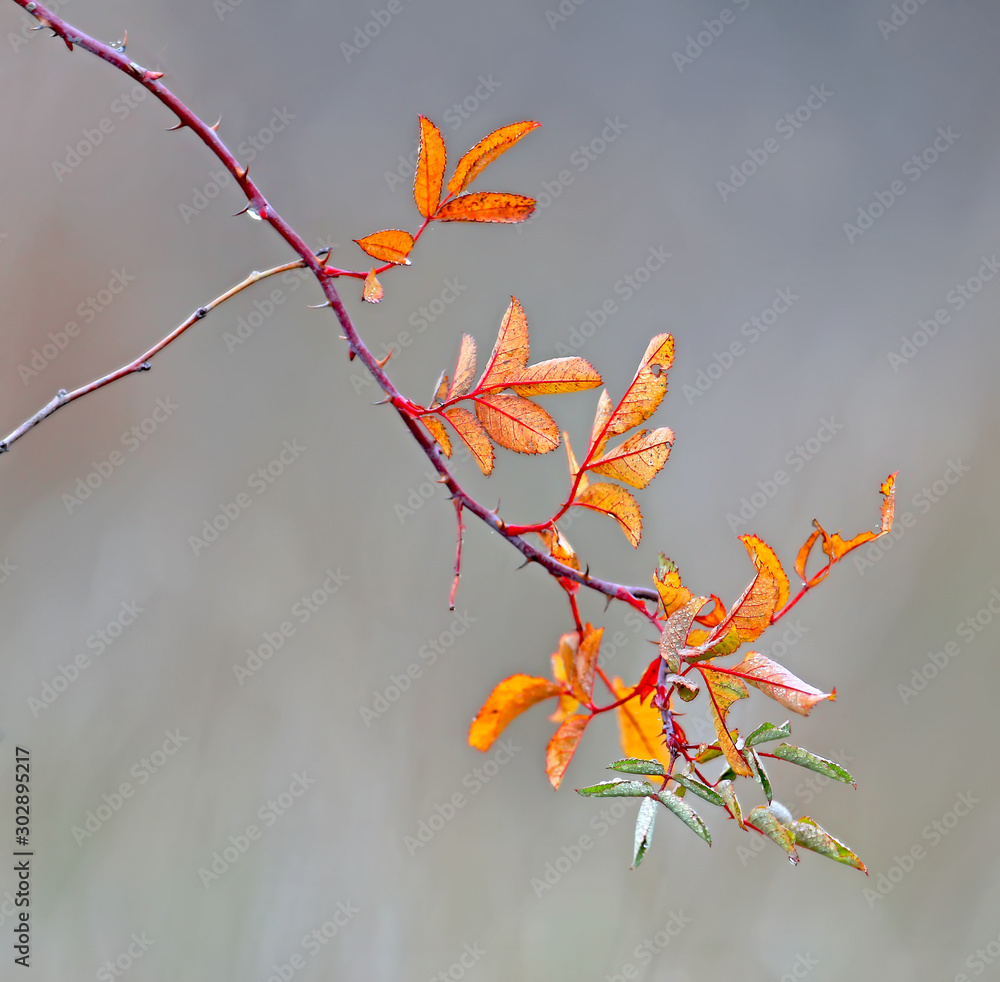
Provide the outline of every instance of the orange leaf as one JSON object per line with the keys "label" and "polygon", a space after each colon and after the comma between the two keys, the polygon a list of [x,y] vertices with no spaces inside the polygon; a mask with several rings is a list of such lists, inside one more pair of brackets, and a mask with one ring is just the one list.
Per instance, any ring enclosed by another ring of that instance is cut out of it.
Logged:
{"label": "orange leaf", "polygon": [[546,411],[536,404],[518,395],[490,394],[476,398],[476,408],[479,419],[492,439],[501,446],[522,453],[537,454],[549,452],[557,447],[559,442],[559,432],[556,424]]}
{"label": "orange leaf", "polygon": [[558,790],[564,774],[578,746],[587,725],[593,717],[589,715],[575,715],[567,718],[558,728],[548,744],[546,756],[546,773],[554,789]]}
{"label": "orange leaf", "polygon": [[[579,471],[579,466],[571,446],[568,432],[563,432],[563,439],[566,447],[571,484],[575,480]],[[585,473],[581,478],[577,486],[577,494],[582,493],[589,485],[589,481]]]}
{"label": "orange leaf", "polygon": [[441,221],[460,221],[514,223],[522,221],[531,215],[535,207],[535,200],[529,197],[505,192],[475,192],[452,199],[442,206],[434,217]]}
{"label": "orange leaf", "polygon": [[442,372],[435,386],[434,394],[429,408],[435,408],[441,405],[446,397],[449,383],[447,372]]}
{"label": "orange leaf", "polygon": [[448,184],[448,189],[451,194],[460,194],[487,166],[529,132],[542,124],[532,121],[523,121],[504,126],[490,134],[472,148],[461,158],[451,179]]}
{"label": "orange leaf", "polygon": [[446,456],[450,457],[452,453],[452,445],[446,429],[444,425],[440,420],[433,416],[424,416],[419,418],[426,427],[439,445]]}
{"label": "orange leaf", "polygon": [[594,680],[594,674],[604,628],[595,629],[588,622],[584,627],[584,636],[577,649],[574,660],[575,676],[574,694],[585,704],[589,704],[592,699]]}
{"label": "orange leaf", "polygon": [[673,431],[665,426],[651,431],[641,430],[614,449],[607,451],[587,469],[595,473],[620,480],[636,488],[645,488],[663,467],[670,453],[674,439]]}
{"label": "orange leaf", "polygon": [[606,431],[607,425],[612,413],[612,405],[610,397],[605,388],[600,396],[591,434],[591,455],[599,455],[602,451],[607,442],[609,435]]}
{"label": "orange leaf", "polygon": [[660,564],[654,574],[654,582],[663,605],[665,616],[668,617],[692,599],[693,593],[682,584],[678,567],[661,553],[660,558]]}
{"label": "orange leaf", "polygon": [[476,417],[469,411],[457,405],[444,410],[443,414],[455,429],[461,439],[465,442],[483,473],[488,476],[492,473],[495,457],[493,449],[486,431]]}
{"label": "orange leaf", "polygon": [[560,687],[550,680],[519,674],[507,678],[497,685],[471,724],[468,741],[471,746],[482,751],[487,751],[511,720],[537,703],[560,693]]}
{"label": "orange leaf", "polygon": [[541,529],[538,533],[548,549],[551,556],[560,562],[576,570],[580,569],[578,557],[569,542],[557,527]]}
{"label": "orange leaf", "polygon": [[600,375],[588,361],[578,357],[567,357],[547,360],[521,369],[508,376],[503,383],[503,387],[512,389],[523,396],[571,392],[592,388],[600,384],[602,380]]}
{"label": "orange leaf", "polygon": [[426,218],[433,217],[438,208],[446,163],[446,148],[440,132],[433,122],[420,115],[420,145],[414,185],[414,198],[419,213]]}
{"label": "orange leaf", "polygon": [[[550,656],[553,670],[553,678],[558,682],[564,684],[566,688],[572,688],[575,671],[575,657],[579,644],[580,637],[578,632],[574,631],[561,636],[558,649]],[[560,696],[558,706],[549,719],[554,722],[561,722],[575,713],[580,704],[576,698],[563,692]]]}
{"label": "orange leaf", "polygon": [[452,384],[447,395],[448,400],[459,398],[465,395],[471,390],[476,370],[477,360],[477,348],[475,340],[469,335],[463,333],[459,355]]}
{"label": "orange leaf", "polygon": [[740,535],[740,539],[744,544],[758,571],[754,579],[739,599],[735,602],[722,626],[716,633],[720,637],[724,635],[730,624],[736,628],[741,642],[753,641],[763,633],[770,624],[773,613],[787,603],[789,592],[788,578],[772,548],[755,535]]}
{"label": "orange leaf", "polygon": [[624,487],[604,482],[590,484],[586,490],[577,494],[573,504],[589,508],[609,515],[618,521],[626,537],[634,547],[638,546],[642,532],[642,520],[640,508],[634,497]]}
{"label": "orange leaf", "polygon": [[[667,772],[670,768],[670,756],[663,739],[663,720],[660,711],[652,706],[652,701],[644,705],[638,698],[620,705],[616,710],[618,718],[622,751],[625,757],[660,761]],[[616,700],[629,696],[630,689],[624,685],[621,679],[616,677],[611,681]]]}
{"label": "orange leaf", "polygon": [[407,257],[413,246],[414,240],[410,233],[402,230],[391,229],[375,232],[361,239],[354,240],[367,254],[381,261],[390,263],[410,265],[410,261]]}
{"label": "orange leaf", "polygon": [[525,314],[521,305],[515,297],[511,297],[511,301],[502,319],[495,345],[476,391],[503,382],[507,377],[525,367],[529,356],[529,333]]}
{"label": "orange leaf", "polygon": [[597,436],[595,454],[601,451],[608,437],[621,434],[644,422],[659,406],[667,390],[667,372],[672,364],[674,355],[674,338],[668,334],[660,334],[653,338],[649,344],[635,376],[626,393]]}
{"label": "orange leaf", "polygon": [[826,693],[804,682],[779,664],[757,652],[750,652],[744,661],[728,670],[735,673],[786,708],[802,715],[808,715],[815,704],[826,699],[834,700],[837,692]]}
{"label": "orange leaf", "polygon": [[375,268],[373,267],[366,276],[364,283],[362,300],[366,302],[377,303],[383,299],[384,293],[382,286],[375,274]]}
{"label": "orange leaf", "polygon": [[687,640],[693,623],[700,610],[708,601],[708,597],[693,597],[680,608],[675,611],[668,617],[661,634],[660,647],[661,657],[666,661],[670,671],[675,673],[680,671],[680,653],[687,645]]}
{"label": "orange leaf", "polygon": [[740,776],[752,776],[752,771],[740,751],[736,748],[733,738],[725,722],[730,706],[739,699],[748,697],[749,693],[744,683],[739,679],[705,667],[698,666],[708,688],[709,694],[709,705],[718,738],[719,745],[733,771]]}

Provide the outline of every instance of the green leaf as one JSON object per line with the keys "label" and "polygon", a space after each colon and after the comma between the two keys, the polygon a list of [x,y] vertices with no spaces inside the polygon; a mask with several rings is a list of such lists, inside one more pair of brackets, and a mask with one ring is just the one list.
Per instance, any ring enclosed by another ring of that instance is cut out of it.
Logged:
{"label": "green leaf", "polygon": [[691,806],[678,796],[668,791],[662,791],[655,794],[656,798],[661,802],[679,818],[693,831],[711,845],[711,837],[707,827],[704,822]]}
{"label": "green leaf", "polygon": [[731,780],[726,779],[718,781],[716,788],[724,803],[739,825],[741,829],[745,828],[741,807],[737,797]]}
{"label": "green leaf", "polygon": [[733,653],[741,646],[742,642],[735,627],[731,625],[724,636],[710,647],[698,654],[688,654],[684,659],[690,663],[694,663],[718,657],[722,657]]}
{"label": "green leaf", "polygon": [[697,763],[705,763],[723,755],[717,741],[715,743],[708,745],[700,752],[694,758]]}
{"label": "green leaf", "polygon": [[647,798],[641,802],[637,818],[635,830],[634,849],[632,869],[638,868],[650,844],[657,812],[656,801],[651,798]]}
{"label": "green leaf", "polygon": [[867,867],[854,852],[827,832],[809,817],[805,816],[798,821],[793,823],[791,827],[796,843],[805,848],[867,873]]}
{"label": "green leaf", "polygon": [[577,793],[585,796],[608,797],[643,797],[655,794],[655,789],[647,782],[614,780],[612,781],[604,782],[582,789],[577,789]]}
{"label": "green leaf", "polygon": [[762,789],[769,804],[772,802],[772,788],[767,773],[759,756],[755,750],[751,749],[749,752],[751,763],[755,771],[755,777]]}
{"label": "green leaf", "polygon": [[612,763],[608,768],[621,772],[634,774],[664,776],[665,772],[663,766],[659,761],[634,758],[625,758]]}
{"label": "green leaf", "polygon": [[721,796],[713,789],[691,778],[681,775],[672,775],[672,779],[685,788],[712,804],[720,807],[724,807],[725,803]]}
{"label": "green leaf", "polygon": [[786,744],[782,744],[773,750],[773,755],[782,759],[800,765],[831,778],[856,787],[856,783],[850,773],[838,764],[800,748]]}
{"label": "green leaf", "polygon": [[788,855],[790,862],[796,865],[800,862],[795,848],[796,836],[790,829],[783,825],[773,813],[763,806],[756,806],[746,819],[747,823],[766,835],[784,849]]}
{"label": "green leaf", "polygon": [[700,687],[688,677],[677,674],[671,673],[665,676],[664,682],[676,686],[680,698],[685,702],[689,702],[695,699],[700,691]]}
{"label": "green leaf", "polygon": [[747,736],[744,746],[750,748],[762,743],[787,738],[791,733],[789,720],[779,726],[767,722],[763,723]]}

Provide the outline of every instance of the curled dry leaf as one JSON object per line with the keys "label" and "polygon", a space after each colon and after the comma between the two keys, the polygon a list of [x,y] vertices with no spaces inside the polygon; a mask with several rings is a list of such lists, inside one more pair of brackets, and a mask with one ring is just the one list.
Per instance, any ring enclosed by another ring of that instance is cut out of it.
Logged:
{"label": "curled dry leaf", "polygon": [[378,303],[383,299],[384,293],[382,286],[375,274],[374,266],[369,272],[365,278],[362,297],[363,301],[371,303]]}

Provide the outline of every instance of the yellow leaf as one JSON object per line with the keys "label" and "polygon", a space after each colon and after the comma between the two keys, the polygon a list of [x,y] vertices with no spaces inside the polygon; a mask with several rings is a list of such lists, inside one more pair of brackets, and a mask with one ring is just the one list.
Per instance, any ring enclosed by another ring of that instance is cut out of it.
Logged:
{"label": "yellow leaf", "polygon": [[[571,484],[575,480],[579,471],[579,466],[571,446],[568,432],[563,432],[563,439],[566,447]],[[581,478],[577,486],[577,493],[582,493],[589,485],[589,481],[585,473]]]}
{"label": "yellow leaf", "polygon": [[459,194],[475,179],[482,170],[529,132],[542,124],[534,121],[523,121],[504,126],[490,134],[472,148],[461,158],[451,179],[448,184],[448,189],[451,194]]}
{"label": "yellow leaf", "polygon": [[[553,679],[571,689],[575,671],[575,655],[579,645],[580,636],[578,632],[574,631],[561,636],[558,649],[550,656],[553,670]],[[560,696],[558,705],[554,713],[549,717],[552,722],[560,722],[575,713],[580,704],[576,698],[563,692]]]}
{"label": "yellow leaf", "polygon": [[578,493],[573,503],[609,515],[617,520],[627,538],[634,547],[638,546],[642,532],[642,523],[641,512],[638,504],[630,492],[618,485],[601,482],[589,485],[583,492]]}
{"label": "yellow leaf", "polygon": [[384,293],[382,286],[375,274],[375,268],[373,267],[366,276],[364,283],[362,300],[366,302],[373,303],[378,303],[383,299]]}
{"label": "yellow leaf", "polygon": [[740,535],[740,539],[744,544],[758,571],[754,579],[743,594],[734,604],[727,619],[736,628],[741,642],[753,641],[763,633],[770,624],[773,613],[787,603],[789,592],[789,581],[773,549],[755,535]]}
{"label": "yellow leaf", "polygon": [[600,396],[591,434],[591,456],[600,455],[609,437],[607,430],[607,425],[612,413],[612,405],[610,397],[605,388]]}
{"label": "yellow leaf", "polygon": [[678,568],[673,562],[661,554],[660,559],[660,565],[654,575],[654,584],[657,588],[664,610],[664,614],[668,617],[692,599],[693,594],[687,587],[683,586]]}
{"label": "yellow leaf", "polygon": [[609,418],[602,434],[604,438],[621,434],[644,422],[659,406],[667,390],[667,372],[672,364],[674,355],[674,338],[668,334],[660,334],[653,338],[647,348],[636,374],[625,395]]}
{"label": "yellow leaf", "polygon": [[549,528],[542,529],[538,533],[548,549],[551,556],[560,562],[576,570],[580,569],[578,558],[573,548],[556,526]]}
{"label": "yellow leaf", "polygon": [[468,741],[471,746],[483,751],[488,750],[512,719],[541,701],[559,694],[560,690],[556,684],[547,679],[514,674],[497,685],[473,721],[469,732]]}
{"label": "yellow leaf", "polygon": [[558,446],[559,434],[558,427],[546,411],[536,404],[520,396],[501,394],[491,394],[476,398],[476,408],[479,419],[492,439],[501,446],[522,453],[537,454],[550,452]]}
{"label": "yellow leaf", "polygon": [[802,715],[807,715],[819,701],[836,699],[836,690],[827,694],[804,682],[779,664],[757,652],[750,652],[742,662],[728,670],[740,675],[744,680],[787,708]]}
{"label": "yellow leaf", "polygon": [[460,438],[465,442],[483,473],[489,477],[493,468],[495,455],[487,433],[480,422],[470,411],[458,406],[454,406],[442,411],[445,417],[455,429]]}
{"label": "yellow leaf", "polygon": [[446,397],[449,383],[447,372],[442,372],[435,386],[434,393],[429,408],[435,408],[441,405]]}
{"label": "yellow leaf", "polygon": [[564,720],[549,742],[546,755],[546,773],[554,789],[558,790],[565,772],[578,746],[587,725],[593,717],[589,715],[574,715]]}
{"label": "yellow leaf", "polygon": [[441,221],[458,221],[515,223],[520,222],[530,216],[535,207],[535,199],[525,196],[503,192],[474,192],[451,199],[439,209],[434,218]]}
{"label": "yellow leaf", "polygon": [[720,747],[733,771],[740,776],[752,776],[752,771],[740,751],[736,748],[732,735],[726,726],[726,716],[731,705],[736,701],[749,695],[746,685],[739,679],[698,665],[709,691],[709,706],[713,719]]}
{"label": "yellow leaf", "polygon": [[574,693],[580,701],[589,704],[592,698],[595,668],[597,661],[604,628],[595,629],[588,622],[584,627],[584,636],[576,651],[574,661]]}
{"label": "yellow leaf", "polygon": [[587,469],[603,476],[617,479],[637,488],[645,488],[663,467],[670,453],[674,439],[673,431],[665,426],[649,432],[642,430],[615,448],[606,452]]}
{"label": "yellow leaf", "polygon": [[426,427],[440,446],[444,454],[449,458],[452,453],[452,445],[446,429],[443,423],[435,417],[431,416],[424,416],[419,418]]}
{"label": "yellow leaf", "polygon": [[440,132],[433,122],[420,115],[420,145],[414,185],[414,198],[419,213],[426,218],[434,216],[438,208],[446,164],[446,148]]}
{"label": "yellow leaf", "polygon": [[[624,756],[648,760],[659,760],[667,773],[670,769],[670,756],[663,737],[663,720],[660,711],[652,707],[652,700],[643,705],[637,698],[620,705],[616,710],[618,718],[622,751]],[[618,678],[613,678],[612,685],[617,700],[627,696],[631,690]]]}
{"label": "yellow leaf", "polygon": [[601,376],[587,360],[577,357],[566,357],[547,360],[518,370],[506,378],[502,384],[504,388],[509,388],[524,396],[571,392],[592,388],[601,384]]}
{"label": "yellow leaf", "polygon": [[526,317],[522,306],[515,297],[511,297],[511,301],[502,319],[495,345],[476,390],[502,383],[507,377],[525,367],[529,356],[529,335]]}
{"label": "yellow leaf", "polygon": [[448,400],[459,398],[466,395],[471,389],[476,371],[477,359],[477,348],[475,340],[469,335],[463,333],[460,350],[453,381],[447,395]]}
{"label": "yellow leaf", "polygon": [[367,254],[381,261],[396,264],[410,265],[410,261],[407,257],[415,242],[409,232],[396,229],[377,231],[361,239],[354,240]]}

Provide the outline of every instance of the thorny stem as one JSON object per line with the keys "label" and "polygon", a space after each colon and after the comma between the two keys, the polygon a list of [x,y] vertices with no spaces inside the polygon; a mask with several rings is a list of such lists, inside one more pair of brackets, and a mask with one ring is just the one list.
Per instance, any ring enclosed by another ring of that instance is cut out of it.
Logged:
{"label": "thorny stem", "polygon": [[[627,604],[651,617],[644,600],[658,601],[656,590],[608,582],[564,565],[511,532],[495,512],[488,510],[462,489],[444,461],[437,443],[422,429],[412,414],[415,404],[401,394],[358,333],[333,281],[334,276],[295,230],[277,212],[216,132],[216,127],[206,123],[160,81],[162,73],[145,69],[124,55],[124,45],[114,47],[82,33],[43,4],[30,0],[13,0],[70,48],[80,47],[132,77],[178,117],[176,129],[189,128],[223,164],[249,201],[245,211],[272,226],[299,257],[302,265],[314,275],[348,342],[349,358],[357,357],[367,368],[394,408],[457,502],[510,542],[528,560],[539,564],[555,577],[563,577]],[[74,400],[121,377],[144,369],[145,361],[140,360],[73,393],[60,394],[12,434],[14,441],[67,402],[71,394]],[[158,343],[157,351],[174,339],[177,330]],[[0,447],[6,451],[13,441],[9,437]],[[198,309],[193,319],[204,316]],[[418,236],[426,227],[426,221],[418,232]]]}

